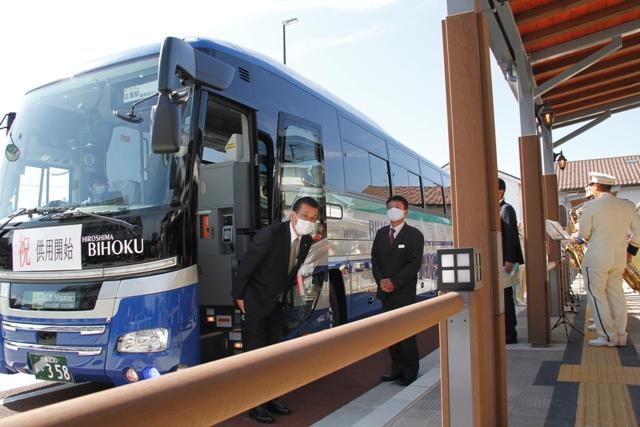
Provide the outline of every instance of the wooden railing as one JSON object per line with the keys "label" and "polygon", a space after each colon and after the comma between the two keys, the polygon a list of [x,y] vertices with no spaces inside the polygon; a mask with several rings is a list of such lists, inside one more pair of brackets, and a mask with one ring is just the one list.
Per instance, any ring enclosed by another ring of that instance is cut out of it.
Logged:
{"label": "wooden railing", "polygon": [[103,391],[14,415],[0,421],[0,427],[75,426],[109,427],[126,426],[210,426],[234,416],[255,406],[287,393],[358,361],[412,335],[416,334],[459,312],[463,307],[463,298],[455,292],[351,323],[253,351],[186,369],[157,378]]}

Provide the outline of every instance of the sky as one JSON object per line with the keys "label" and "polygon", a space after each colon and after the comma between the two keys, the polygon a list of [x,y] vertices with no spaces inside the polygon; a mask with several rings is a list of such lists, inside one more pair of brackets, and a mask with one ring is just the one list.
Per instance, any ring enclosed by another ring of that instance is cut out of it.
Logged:
{"label": "sky", "polygon": [[[441,22],[446,16],[446,0],[264,0],[204,1],[182,0],[171,9],[164,2],[112,0],[106,3],[64,0],[52,1],[22,0],[3,3],[0,38],[3,42],[0,66],[0,118],[6,112],[19,110],[22,95],[31,88],[71,74],[83,63],[120,51],[152,43],[159,43],[167,36],[196,36],[216,38],[255,50],[278,60],[282,60],[282,20],[297,17],[300,22],[287,27],[287,65],[341,98],[374,120],[396,139],[440,166],[449,162]],[[615,115],[600,125],[563,145],[562,150],[569,161],[640,153],[640,108]],[[494,61],[492,70],[498,165],[500,170],[520,177],[517,140],[520,133],[517,103]],[[565,128],[554,132],[554,138],[560,138],[574,128]]]}

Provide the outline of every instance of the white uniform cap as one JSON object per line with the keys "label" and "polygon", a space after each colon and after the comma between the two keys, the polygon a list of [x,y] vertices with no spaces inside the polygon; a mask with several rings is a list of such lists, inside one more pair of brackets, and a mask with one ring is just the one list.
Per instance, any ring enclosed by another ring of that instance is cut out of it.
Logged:
{"label": "white uniform cap", "polygon": [[615,182],[616,178],[614,176],[598,172],[589,172],[589,183],[592,183],[605,185],[609,185],[611,186],[615,184]]}

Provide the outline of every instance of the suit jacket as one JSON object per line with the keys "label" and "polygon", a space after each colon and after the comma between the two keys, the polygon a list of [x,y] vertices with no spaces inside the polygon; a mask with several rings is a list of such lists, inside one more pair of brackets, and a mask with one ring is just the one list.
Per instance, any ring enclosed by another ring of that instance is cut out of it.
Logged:
{"label": "suit jacket", "polygon": [[625,199],[618,198],[608,193],[604,193],[599,197],[584,204],[579,225],[579,236],[588,241],[587,248],[583,261],[583,266],[599,269],[615,269],[624,270],[626,263],[627,241],[627,234],[631,229],[632,237],[631,244],[636,247],[640,246],[640,218],[633,202]]}
{"label": "suit jacket", "polygon": [[233,283],[232,294],[233,299],[244,299],[246,312],[251,315],[262,316],[268,314],[280,300],[284,292],[290,288],[295,282],[296,273],[308,254],[312,241],[311,235],[302,236],[297,259],[290,275],[287,271],[288,269],[291,239],[290,221],[287,221],[262,228],[256,235],[248,250],[239,263],[237,280]]}
{"label": "suit jacket", "polygon": [[[389,245],[390,226],[384,226],[378,230],[372,246],[372,269],[374,278],[378,286],[377,297],[387,304],[398,307],[413,303],[416,299],[416,293],[417,275],[422,264],[424,248],[424,236],[418,229],[405,223],[395,239],[393,246]],[[380,288],[380,281],[384,278],[390,278],[396,289],[389,293],[382,292]]]}
{"label": "suit jacket", "polygon": [[503,259],[503,263],[506,262],[524,264],[524,260],[519,237],[516,213],[513,207],[502,199],[499,206],[500,210]]}

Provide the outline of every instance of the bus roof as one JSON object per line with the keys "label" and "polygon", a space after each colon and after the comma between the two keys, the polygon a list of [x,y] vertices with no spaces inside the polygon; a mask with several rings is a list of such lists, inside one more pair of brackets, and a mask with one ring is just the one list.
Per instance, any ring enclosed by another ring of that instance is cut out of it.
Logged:
{"label": "bus roof", "polygon": [[[333,106],[340,113],[356,119],[381,134],[390,143],[399,143],[376,122],[352,106],[348,103],[314,82],[301,75],[292,69],[269,57],[258,52],[225,41],[195,37],[190,37],[183,39],[196,48],[207,48],[219,51],[242,59],[266,70],[293,84]],[[80,72],[73,75],[78,75],[86,72],[105,67],[118,63],[125,62],[139,58],[159,55],[162,44],[151,44],[110,55],[84,64]],[[424,161],[448,176],[441,168],[404,145],[400,144],[406,150],[417,156],[419,160]],[[52,82],[40,87],[54,83]]]}

